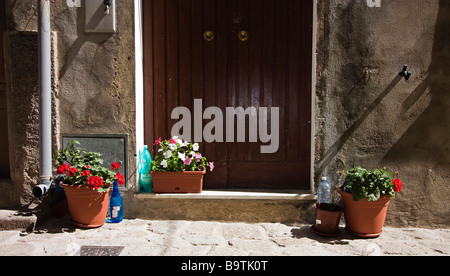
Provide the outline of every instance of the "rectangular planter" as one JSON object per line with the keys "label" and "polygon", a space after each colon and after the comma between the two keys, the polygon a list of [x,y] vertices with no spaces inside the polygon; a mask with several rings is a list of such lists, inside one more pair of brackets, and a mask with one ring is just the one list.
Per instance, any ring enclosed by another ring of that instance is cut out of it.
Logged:
{"label": "rectangular planter", "polygon": [[152,170],[151,175],[153,183],[153,193],[201,193],[203,185],[203,177],[207,171],[197,171],[175,172],[153,172]]}

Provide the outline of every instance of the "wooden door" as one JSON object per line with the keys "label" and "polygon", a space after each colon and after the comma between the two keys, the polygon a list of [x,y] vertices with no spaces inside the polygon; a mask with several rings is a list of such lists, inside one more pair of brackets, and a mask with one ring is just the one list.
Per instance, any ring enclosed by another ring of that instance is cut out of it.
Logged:
{"label": "wooden door", "polygon": [[[274,154],[261,154],[262,141],[249,142],[249,122],[246,123],[246,142],[225,142],[201,143],[201,150],[208,159],[216,162],[216,170],[205,177],[205,188],[255,188],[310,189],[311,138],[311,90],[312,68],[312,25],[313,1],[281,0],[145,0],[144,5],[145,132],[147,144],[152,144],[157,137],[170,137],[172,128],[178,121],[170,119],[172,110],[180,106],[188,107],[192,113],[192,129],[194,129],[194,99],[202,99],[202,112],[209,107],[219,107],[225,115],[226,107],[261,108],[279,108],[279,119],[276,125],[279,131],[279,148]],[[213,31],[214,39],[204,39],[205,31]],[[238,33],[247,31],[248,39],[240,39]],[[203,127],[212,120],[202,120]]]}

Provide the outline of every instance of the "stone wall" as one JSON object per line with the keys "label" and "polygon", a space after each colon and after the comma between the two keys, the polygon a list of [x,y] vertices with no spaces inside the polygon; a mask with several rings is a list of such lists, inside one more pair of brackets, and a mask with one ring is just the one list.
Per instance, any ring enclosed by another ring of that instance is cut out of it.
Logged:
{"label": "stone wall", "polygon": [[9,187],[11,198],[4,200],[12,202],[15,205],[27,205],[32,201],[33,197],[31,191],[33,186],[37,184],[37,180],[39,176],[39,111],[38,72],[37,70],[38,58],[36,45],[38,40],[37,33],[33,32],[8,32],[5,36],[5,58],[7,82],[7,102],[9,134],[9,146],[11,170],[11,180],[14,185]]}
{"label": "stone wall", "polygon": [[[450,13],[448,1],[438,1],[382,0],[380,8],[370,8],[365,1],[338,0],[325,0],[318,3],[319,24],[317,71],[315,158],[316,179],[323,175],[327,175],[337,182],[337,172],[355,166],[361,166],[369,168],[386,167],[393,172],[398,171],[405,187],[391,203],[387,220],[390,225],[414,225],[421,226],[450,225],[450,215],[448,205],[450,201],[450,98],[448,77],[450,45]],[[397,75],[407,63],[413,75],[408,83]]]}

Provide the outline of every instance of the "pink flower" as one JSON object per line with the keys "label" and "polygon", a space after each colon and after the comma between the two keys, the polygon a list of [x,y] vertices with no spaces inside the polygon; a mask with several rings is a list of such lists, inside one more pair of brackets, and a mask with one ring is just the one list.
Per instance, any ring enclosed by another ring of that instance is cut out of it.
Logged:
{"label": "pink flower", "polygon": [[170,140],[171,145],[172,144],[176,144],[176,140],[172,138]]}
{"label": "pink flower", "polygon": [[184,160],[184,165],[190,165],[192,161],[189,157],[186,157],[185,162]]}
{"label": "pink flower", "polygon": [[210,168],[211,173],[212,172],[215,166],[214,167],[214,162],[210,162],[209,164]]}
{"label": "pink flower", "polygon": [[200,154],[194,154],[193,157],[197,158],[197,162],[201,162],[200,161],[202,157],[203,156],[199,153]]}
{"label": "pink flower", "polygon": [[154,146],[156,146],[160,144],[162,139],[161,137],[155,141]]}

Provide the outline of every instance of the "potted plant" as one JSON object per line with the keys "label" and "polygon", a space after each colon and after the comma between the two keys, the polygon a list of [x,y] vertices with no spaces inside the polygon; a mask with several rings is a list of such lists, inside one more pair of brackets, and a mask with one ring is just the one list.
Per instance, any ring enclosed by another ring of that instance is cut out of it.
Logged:
{"label": "potted plant", "polygon": [[330,203],[317,203],[314,205],[315,209],[315,225],[311,226],[311,230],[316,233],[323,236],[332,236],[340,234],[339,225],[340,219],[343,212],[343,208],[338,205],[338,201],[337,193],[333,192],[330,197]]}
{"label": "potted plant", "polygon": [[402,183],[398,178],[393,179],[392,174],[385,169],[379,169],[369,170],[359,167],[355,167],[345,173],[345,183],[337,190],[342,198],[344,205],[344,214],[347,230],[353,235],[365,238],[373,238],[381,235],[389,203],[391,198],[395,198],[395,193],[402,190]]}
{"label": "potted plant", "polygon": [[63,178],[61,185],[65,192],[72,223],[77,226],[84,228],[96,228],[101,226],[105,223],[108,208],[109,198],[109,188],[113,183],[117,183],[122,186],[125,182],[124,176],[118,170],[122,167],[116,162],[112,163],[110,168],[103,167],[103,161],[100,153],[92,152],[87,152],[81,149],[76,149],[74,144],[81,144],[77,141],[70,141],[66,149],[61,149],[52,157],[57,163],[57,178]]}
{"label": "potted plant", "polygon": [[159,147],[158,152],[152,162],[151,174],[153,182],[153,191],[156,193],[202,193],[203,177],[208,166],[212,172],[214,168],[214,163],[207,160],[199,151],[199,147],[198,142],[194,144],[184,141],[175,136],[170,139],[162,141],[160,137],[153,145]]}

